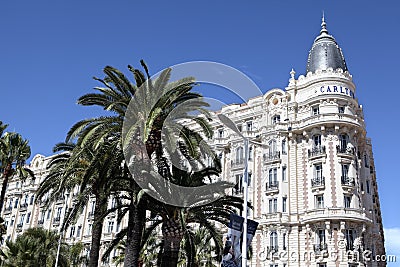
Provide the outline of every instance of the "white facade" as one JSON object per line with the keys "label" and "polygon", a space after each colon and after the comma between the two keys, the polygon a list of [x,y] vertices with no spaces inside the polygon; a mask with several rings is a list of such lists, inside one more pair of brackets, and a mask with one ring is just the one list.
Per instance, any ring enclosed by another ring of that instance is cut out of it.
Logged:
{"label": "white facade", "polygon": [[[356,98],[356,88],[348,71],[341,51],[333,37],[329,35],[323,21],[321,33],[316,39],[310,52],[307,75],[296,77],[292,70],[288,86],[284,89],[271,89],[265,95],[250,99],[246,104],[226,106],[220,111],[237,124],[243,135],[269,146],[268,148],[251,145],[249,160],[249,200],[253,206],[248,215],[260,224],[252,245],[255,252],[251,260],[251,266],[281,267],[286,266],[327,266],[331,267],[358,266],[385,266],[387,264],[375,261],[350,261],[346,251],[357,251],[362,256],[364,251],[371,251],[370,258],[385,254],[382,222],[371,142],[366,133],[363,111]],[[2,214],[8,226],[6,239],[13,239],[26,228],[42,225],[45,229],[58,229],[65,211],[65,200],[54,203],[51,209],[43,210],[41,206],[34,204],[34,193],[39,183],[46,175],[45,167],[51,158],[36,155],[29,166],[38,178],[34,181],[29,180],[22,184],[17,178],[10,181]],[[223,171],[221,178],[237,184],[231,193],[240,195],[244,192],[241,183],[244,166],[243,140],[221,124],[215,123],[215,132],[213,144],[222,157]],[[83,214],[75,225],[68,228],[64,234],[66,241],[90,243],[92,202],[88,204]],[[116,216],[111,215],[105,219],[103,229],[103,243],[111,240],[117,231],[126,225],[126,219],[121,225],[117,225]],[[71,205],[73,194],[67,198],[67,205]],[[323,50],[327,58],[322,58],[317,54]]]}

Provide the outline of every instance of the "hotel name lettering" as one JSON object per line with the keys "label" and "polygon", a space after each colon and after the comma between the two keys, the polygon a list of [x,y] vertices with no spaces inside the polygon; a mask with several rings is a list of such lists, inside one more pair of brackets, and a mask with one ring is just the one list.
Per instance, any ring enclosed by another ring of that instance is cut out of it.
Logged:
{"label": "hotel name lettering", "polygon": [[322,86],[317,90],[314,91],[318,94],[341,94],[349,96],[353,98],[355,98],[355,96],[354,92],[350,89],[346,87],[335,85],[326,85]]}

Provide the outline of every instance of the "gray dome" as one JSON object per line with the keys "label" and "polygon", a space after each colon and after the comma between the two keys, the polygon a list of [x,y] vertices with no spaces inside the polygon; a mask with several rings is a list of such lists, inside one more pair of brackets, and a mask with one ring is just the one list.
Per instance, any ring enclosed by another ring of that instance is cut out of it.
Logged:
{"label": "gray dome", "polygon": [[328,34],[326,27],[326,23],[323,17],[321,24],[322,28],[319,36],[317,36],[309,53],[308,57],[307,68],[307,72],[314,72],[317,70],[325,70],[329,68],[333,68],[335,70],[340,68],[344,71],[348,71],[346,64],[343,54],[341,50],[333,36]]}

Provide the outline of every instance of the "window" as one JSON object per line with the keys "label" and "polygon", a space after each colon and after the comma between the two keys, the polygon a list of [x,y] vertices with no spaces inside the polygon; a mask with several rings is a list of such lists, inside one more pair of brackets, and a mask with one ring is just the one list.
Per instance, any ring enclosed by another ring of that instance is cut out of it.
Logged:
{"label": "window", "polygon": [[316,195],[315,198],[315,208],[317,209],[324,208],[324,199],[323,195]]}
{"label": "window", "polygon": [[286,147],[286,141],[284,138],[282,141],[282,150],[281,148],[282,154],[286,155],[287,154]]}
{"label": "window", "polygon": [[244,153],[243,147],[238,147],[236,150],[236,164],[240,164],[244,162],[244,161],[243,158],[244,160],[243,151]]}
{"label": "window", "polygon": [[272,124],[276,124],[280,122],[280,115],[276,115],[272,117]]}
{"label": "window", "polygon": [[368,155],[366,154],[364,154],[364,164],[366,168],[369,168],[369,164]]}
{"label": "window", "polygon": [[319,263],[318,262],[317,267],[327,267],[327,264],[325,263]]}
{"label": "window", "polygon": [[246,121],[246,130],[248,131],[252,131],[253,129],[253,125],[252,121],[248,121],[247,123]]}
{"label": "window", "polygon": [[283,242],[283,250],[286,250],[286,235],[288,234],[284,233],[283,234],[283,239],[282,237],[283,241],[282,244]]}
{"label": "window", "polygon": [[277,199],[275,198],[273,199],[269,199],[269,213],[276,213],[277,211]]}
{"label": "window", "polygon": [[26,223],[29,223],[30,222],[31,212],[30,212],[26,214],[28,215],[27,216]]}
{"label": "window", "polygon": [[319,105],[315,105],[317,106],[313,106],[312,109],[312,115],[319,115],[320,114],[319,109]]}
{"label": "window", "polygon": [[339,106],[338,109],[338,113],[342,113],[341,114],[345,113],[345,107],[343,106]]}
{"label": "window", "polygon": [[79,225],[77,229],[77,237],[80,237],[82,228],[82,225]]}
{"label": "window", "polygon": [[72,238],[75,234],[75,226],[72,226],[70,229],[70,233],[69,237]]}
{"label": "window", "polygon": [[218,129],[218,138],[223,138],[224,136],[224,130],[222,129]]}
{"label": "window", "polygon": [[33,205],[34,203],[34,195],[32,195],[30,199],[30,205]]}
{"label": "window", "polygon": [[88,225],[87,231],[87,235],[90,235],[92,231],[92,225],[90,222]]}
{"label": "window", "polygon": [[47,220],[49,220],[51,215],[51,210],[48,210],[47,215]]}
{"label": "window", "polygon": [[27,193],[24,198],[24,204],[27,205],[28,203],[28,201],[29,197]]}
{"label": "window", "polygon": [[253,157],[253,146],[251,146],[250,145],[249,150],[248,160],[252,160],[253,159],[252,155]]}
{"label": "window", "polygon": [[320,249],[322,249],[322,247],[325,243],[325,230],[323,229],[317,229],[316,234],[316,245],[319,246]]}
{"label": "window", "polygon": [[271,168],[269,171],[269,175],[268,179],[270,187],[271,186],[275,186],[277,183],[277,168]]}
{"label": "window", "polygon": [[368,179],[366,182],[366,190],[369,195],[370,193],[370,182]]}
{"label": "window", "polygon": [[21,225],[24,223],[26,214],[21,214],[20,220],[19,223]]}
{"label": "window", "polygon": [[60,218],[61,217],[62,207],[58,207],[57,212],[56,218]]}
{"label": "window", "polygon": [[286,171],[287,169],[284,165],[282,168],[282,181],[286,181]]}
{"label": "window", "polygon": [[314,148],[320,148],[321,146],[321,135],[317,134],[318,135],[313,135],[312,140],[313,138],[313,144]]}
{"label": "window", "polygon": [[278,249],[278,236],[277,232],[274,231],[270,233],[270,246],[272,250],[276,252]]}
{"label": "window", "polygon": [[268,147],[269,153],[269,157],[271,157],[275,156],[275,155],[277,152],[277,144],[276,140],[272,140],[268,143],[269,149]]}
{"label": "window", "polygon": [[243,174],[238,174],[236,175],[235,176],[236,181],[235,188],[234,186],[235,192],[236,194],[244,192],[243,191],[243,184],[242,186],[243,178]]}
{"label": "window", "polygon": [[14,208],[17,208],[18,206],[19,199],[17,198],[15,199]]}
{"label": "window", "polygon": [[339,136],[340,148],[340,152],[345,152],[348,144],[349,142],[349,138],[347,134],[340,134]]}
{"label": "window", "polygon": [[283,197],[282,200],[282,212],[286,212],[287,210],[287,206],[286,208],[287,204],[287,197]]}
{"label": "window", "polygon": [[112,233],[114,225],[114,222],[112,221],[110,221],[108,222],[107,233]]}
{"label": "window", "polygon": [[351,201],[352,199],[350,195],[345,195],[344,198],[344,207],[346,208],[350,208],[351,206]]}
{"label": "window", "polygon": [[250,186],[251,184],[252,177],[252,173],[248,173],[248,177],[247,186]]}
{"label": "window", "polygon": [[314,179],[318,181],[321,181],[323,176],[322,175],[322,164],[315,164],[314,167]]}
{"label": "window", "polygon": [[349,165],[347,164],[343,164],[341,165],[342,175],[342,179],[346,180],[348,179]]}
{"label": "window", "polygon": [[355,234],[355,230],[351,229],[346,229],[345,231],[346,247],[347,250],[353,250],[354,246]]}
{"label": "window", "polygon": [[16,216],[12,216],[10,223],[10,226],[13,226],[14,225],[15,217]]}

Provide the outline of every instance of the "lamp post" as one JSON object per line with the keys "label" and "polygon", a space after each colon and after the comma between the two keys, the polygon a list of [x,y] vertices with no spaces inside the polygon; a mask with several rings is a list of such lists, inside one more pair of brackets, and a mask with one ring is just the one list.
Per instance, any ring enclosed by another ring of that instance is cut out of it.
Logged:
{"label": "lamp post", "polygon": [[243,233],[241,255],[242,256],[241,267],[247,267],[247,220],[248,198],[248,165],[249,143],[249,138],[245,137],[239,130],[234,122],[233,122],[226,116],[222,114],[217,114],[219,120],[227,127],[232,130],[242,138],[244,142],[245,157],[244,164],[244,172],[243,179],[242,183],[244,188],[243,197],[243,206],[242,217],[244,218],[243,227]]}

